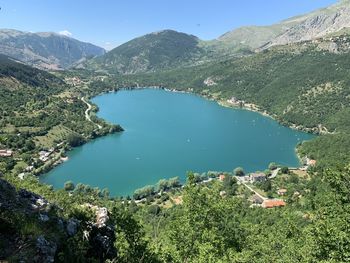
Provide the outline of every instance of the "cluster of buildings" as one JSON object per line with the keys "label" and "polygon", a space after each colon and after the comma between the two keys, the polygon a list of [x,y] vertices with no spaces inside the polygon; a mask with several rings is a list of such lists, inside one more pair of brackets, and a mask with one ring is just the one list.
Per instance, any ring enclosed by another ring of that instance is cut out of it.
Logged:
{"label": "cluster of buildings", "polygon": [[240,181],[244,182],[245,183],[252,183],[262,182],[266,181],[267,177],[264,172],[259,172],[255,173],[252,173],[248,175],[240,177]]}
{"label": "cluster of buildings", "polygon": [[235,97],[230,98],[232,99],[227,100],[228,103],[233,105],[236,106],[242,107],[245,103],[244,101],[240,100],[239,100]]}
{"label": "cluster of buildings", "polygon": [[306,156],[306,158],[305,156],[302,160],[302,163],[305,165],[301,168],[300,169],[300,170],[305,171],[310,167],[315,167],[317,163],[317,161]]}
{"label": "cluster of buildings", "polygon": [[286,204],[284,200],[280,199],[272,199],[262,198],[260,195],[254,194],[251,199],[252,202],[254,206],[259,206],[263,208],[271,208],[282,207],[286,206]]}
{"label": "cluster of buildings", "polygon": [[13,155],[13,151],[8,149],[2,149],[4,150],[0,150],[0,157],[11,157]]}
{"label": "cluster of buildings", "polygon": [[70,78],[65,78],[65,82],[73,86],[77,86],[81,84],[82,82],[83,81],[79,78],[77,77],[74,77]]}
{"label": "cluster of buildings", "polygon": [[39,160],[43,161],[44,162],[48,161],[50,158],[50,156],[54,151],[56,149],[52,148],[51,148],[47,151],[45,151],[43,150],[39,152]]}

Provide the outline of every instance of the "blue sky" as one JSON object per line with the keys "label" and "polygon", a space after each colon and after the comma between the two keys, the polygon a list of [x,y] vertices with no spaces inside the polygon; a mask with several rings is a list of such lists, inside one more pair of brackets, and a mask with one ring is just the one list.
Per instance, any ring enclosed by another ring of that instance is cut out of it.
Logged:
{"label": "blue sky", "polygon": [[195,35],[205,40],[213,39],[230,30],[245,25],[268,25],[290,17],[308,12],[335,3],[335,0],[209,0],[72,0],[0,0],[0,28],[9,28],[37,32],[41,31],[64,32],[80,40],[90,42],[109,49],[140,35],[164,29],[171,29]]}

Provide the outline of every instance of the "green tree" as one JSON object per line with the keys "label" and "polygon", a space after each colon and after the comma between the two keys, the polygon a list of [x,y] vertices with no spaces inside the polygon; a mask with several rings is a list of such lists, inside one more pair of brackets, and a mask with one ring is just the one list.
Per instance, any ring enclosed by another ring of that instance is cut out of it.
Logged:
{"label": "green tree", "polygon": [[103,190],[102,188],[101,195],[103,198],[109,198],[110,194],[110,192],[108,188],[104,188]]}
{"label": "green tree", "polygon": [[245,173],[242,167],[239,167],[235,168],[233,172],[235,176],[244,176],[245,174]]}
{"label": "green tree", "polygon": [[231,196],[235,195],[238,188],[237,179],[231,176],[227,175],[226,175],[223,182],[223,188],[225,191],[227,195],[231,195]]}
{"label": "green tree", "polygon": [[168,181],[165,179],[160,179],[157,184],[157,190],[160,191],[166,191],[168,189],[169,185]]}
{"label": "green tree", "polygon": [[64,189],[67,191],[73,191],[75,187],[74,183],[72,181],[68,181],[64,183]]}
{"label": "green tree", "polygon": [[67,138],[67,140],[68,144],[72,147],[76,147],[82,145],[85,141],[84,137],[80,136],[82,135],[76,134],[70,134]]}
{"label": "green tree", "polygon": [[285,166],[281,168],[282,175],[283,174],[288,174],[289,172],[289,168]]}
{"label": "green tree", "polygon": [[183,198],[183,204],[179,210],[175,211],[174,216],[168,226],[167,234],[172,246],[166,248],[166,254],[170,253],[171,257],[168,261],[177,262],[208,262],[208,260],[212,262],[219,261],[227,256],[228,251],[238,251],[241,247],[245,234],[239,222],[237,213],[233,212],[241,209],[242,203],[237,199],[220,197],[218,188],[209,189],[197,185],[193,174],[188,174],[188,181],[185,187]]}
{"label": "green tree", "polygon": [[170,178],[168,181],[168,184],[170,188],[175,188],[181,186],[180,182],[179,177],[172,177],[174,178]]}
{"label": "green tree", "polygon": [[271,162],[268,167],[270,170],[274,170],[278,168],[277,164],[273,162]]}

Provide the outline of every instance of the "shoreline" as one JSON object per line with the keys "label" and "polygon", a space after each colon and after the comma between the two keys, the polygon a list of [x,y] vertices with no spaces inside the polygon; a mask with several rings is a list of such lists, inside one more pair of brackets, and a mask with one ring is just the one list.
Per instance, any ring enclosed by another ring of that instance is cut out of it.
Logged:
{"label": "shoreline", "polygon": [[[194,92],[192,89],[185,90],[181,90],[173,89],[155,85],[155,86],[142,87],[138,86],[130,87],[122,87],[101,92],[97,94],[83,94],[82,98],[87,98],[84,102],[88,105],[92,105],[89,102],[92,98],[106,94],[111,93],[117,93],[118,91],[125,90],[127,91],[149,89],[155,89],[164,90],[168,92],[181,93],[186,94],[190,94],[198,96],[207,100],[215,102],[222,107],[234,109],[240,109],[255,112],[261,115],[272,119],[282,125],[291,129],[305,132],[314,134],[318,134],[313,131],[302,129],[298,127],[291,125],[286,125],[280,122],[277,118],[270,114],[265,111],[260,110],[257,105],[251,104],[243,105],[241,106],[230,103],[226,100],[222,99],[219,99],[211,97],[212,94],[202,94]],[[55,162],[47,166],[44,173],[40,173],[35,176],[39,177],[47,173],[61,164],[68,161],[68,157],[63,160],[63,158],[58,161],[60,162]],[[298,147],[295,147],[295,153],[301,166],[302,162],[301,161],[303,157],[301,157],[298,151]],[[96,139],[102,137],[98,136],[99,137],[89,140],[88,140],[78,147],[82,146]],[[70,151],[77,147],[72,147],[63,153],[65,153]],[[102,136],[105,136],[109,134],[106,134]]]}
{"label": "shoreline", "polygon": [[326,127],[321,126],[310,128],[305,127],[301,125],[297,125],[293,123],[285,123],[280,120],[277,115],[268,113],[266,110],[261,110],[258,105],[251,103],[243,103],[242,106],[233,104],[234,103],[229,103],[227,99],[219,98],[213,98],[211,94],[203,94],[194,92],[193,89],[184,90],[180,90],[173,88],[167,88],[163,86],[152,85],[154,86],[142,87],[138,86],[126,87],[122,87],[97,94],[92,96],[94,97],[99,96],[105,94],[112,93],[116,93],[121,90],[131,90],[154,89],[159,89],[164,90],[169,92],[190,94],[194,95],[199,96],[210,101],[214,101],[218,104],[223,107],[234,109],[241,109],[250,111],[258,113],[265,117],[270,118],[277,122],[281,125],[287,127],[291,129],[300,131],[316,135],[333,134],[333,133],[328,131]]}

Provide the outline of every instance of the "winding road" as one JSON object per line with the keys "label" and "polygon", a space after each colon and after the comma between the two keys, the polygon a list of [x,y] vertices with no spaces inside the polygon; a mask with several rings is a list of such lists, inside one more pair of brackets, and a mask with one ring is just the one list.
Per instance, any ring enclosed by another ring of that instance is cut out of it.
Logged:
{"label": "winding road", "polygon": [[269,179],[271,179],[275,178],[278,174],[278,173],[281,169],[282,168],[278,168],[274,170],[273,171],[272,173],[270,177],[269,175]]}
{"label": "winding road", "polygon": [[85,112],[85,116],[86,120],[90,121],[91,122],[96,125],[99,129],[102,129],[102,126],[92,121],[90,117],[89,113],[92,108],[91,104],[90,104],[86,101],[84,97],[81,98],[81,99],[88,107]]}

